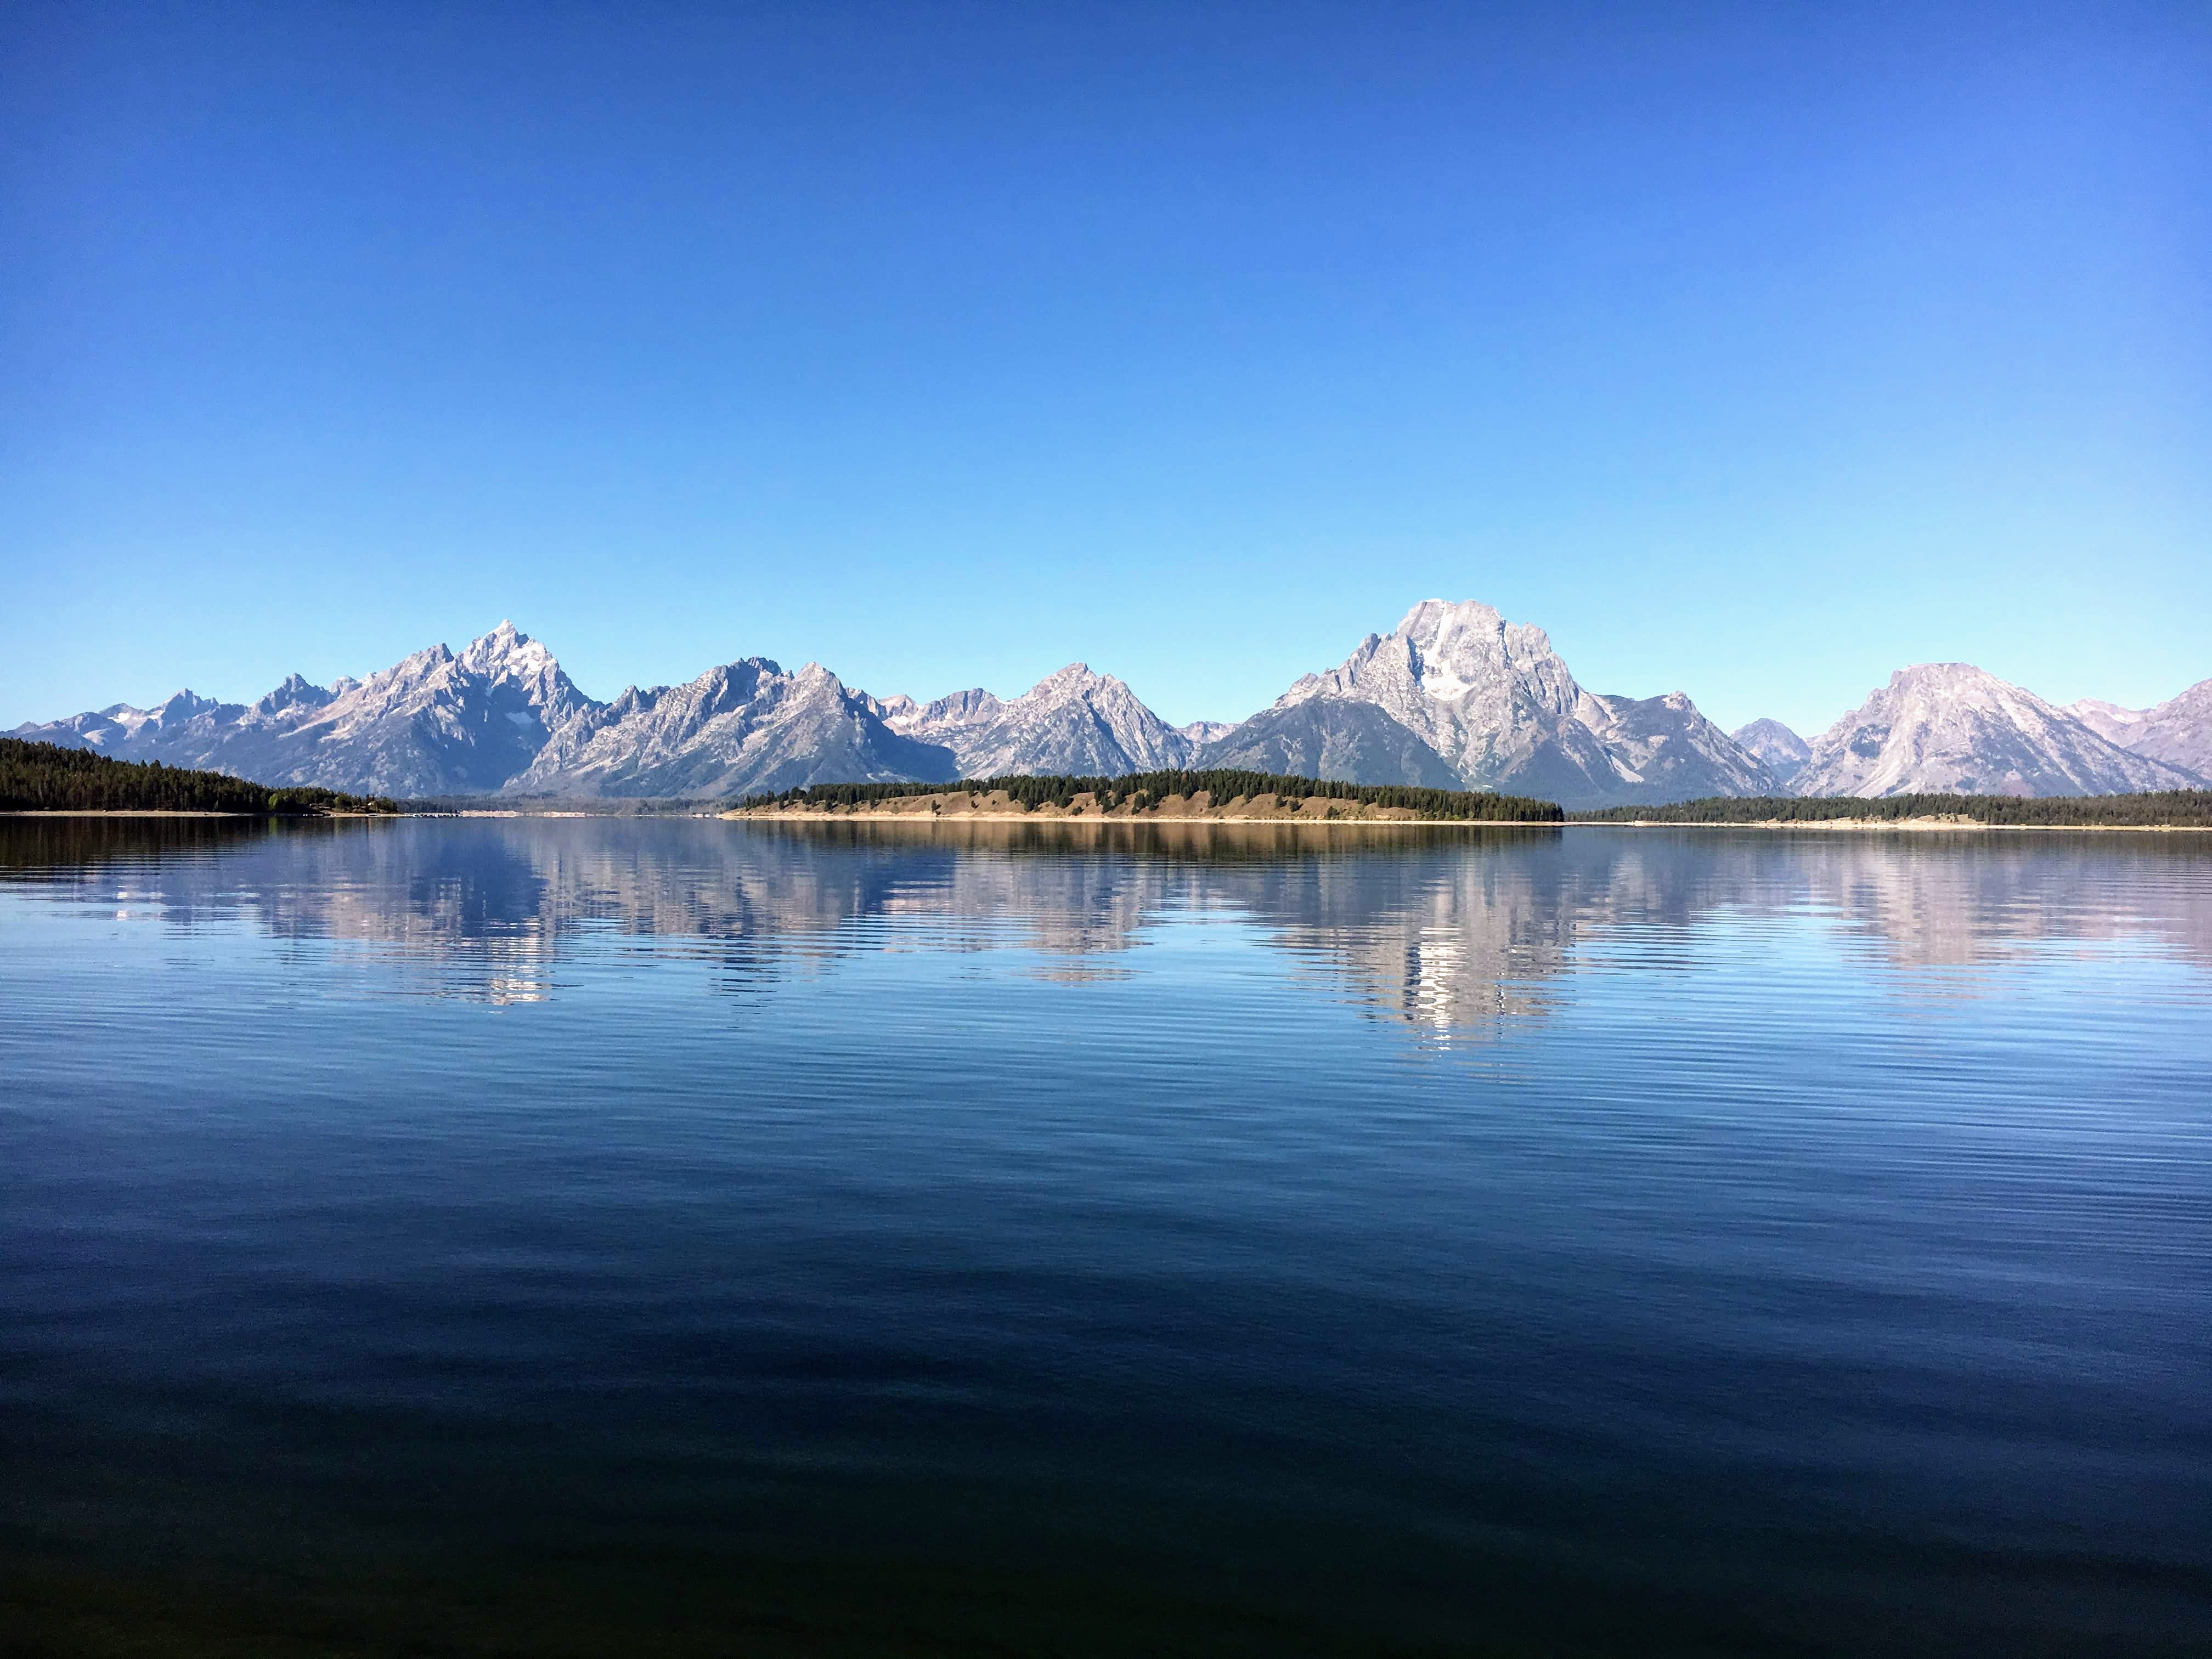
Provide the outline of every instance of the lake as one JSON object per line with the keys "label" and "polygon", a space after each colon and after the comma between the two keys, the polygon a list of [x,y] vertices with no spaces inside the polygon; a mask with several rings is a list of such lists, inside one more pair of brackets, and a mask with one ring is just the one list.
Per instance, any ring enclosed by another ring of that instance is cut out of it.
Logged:
{"label": "lake", "polygon": [[806,826],[616,818],[319,822],[0,819],[0,1613],[33,1651],[301,1652],[2202,1654],[2212,1642],[2212,836],[1133,825]]}

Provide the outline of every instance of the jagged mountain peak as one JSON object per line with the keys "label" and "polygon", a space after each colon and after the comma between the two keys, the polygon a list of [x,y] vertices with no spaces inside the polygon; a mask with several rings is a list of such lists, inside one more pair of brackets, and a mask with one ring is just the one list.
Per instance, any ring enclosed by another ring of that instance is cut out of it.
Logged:
{"label": "jagged mountain peak", "polygon": [[1516,646],[1550,650],[1550,642],[1545,630],[1534,624],[1510,623],[1494,607],[1482,601],[1429,599],[1413,605],[1393,631],[1393,636],[1406,639],[1429,651],[1448,651],[1465,638],[1479,641],[1510,639]]}
{"label": "jagged mountain peak", "polygon": [[1184,737],[1194,744],[1202,745],[1212,743],[1237,729],[1238,722],[1198,720],[1185,724],[1176,728]]}
{"label": "jagged mountain peak", "polygon": [[1901,793],[1951,792],[2034,795],[2106,793],[2189,787],[2195,779],[2172,766],[2124,750],[2065,711],[1972,664],[1950,662],[1917,664],[1896,672],[1859,707],[1812,741],[1810,756],[1796,781],[1801,794],[1885,796]]}
{"label": "jagged mountain peak", "polygon": [[1683,691],[1642,699],[1590,693],[1577,682],[1540,627],[1511,622],[1486,602],[1425,599],[1411,607],[1389,635],[1369,634],[1337,669],[1303,677],[1267,711],[1239,726],[1205,721],[1170,727],[1121,680],[1074,660],[1007,701],[978,687],[920,705],[909,697],[869,698],[816,661],[788,672],[764,656],[725,663],[681,685],[626,690],[611,704],[596,703],[569,683],[550,649],[506,619],[458,652],[432,645],[368,676],[317,686],[296,672],[252,705],[221,702],[185,689],[149,710],[125,703],[16,732],[129,757],[226,770],[259,781],[416,796],[496,793],[717,795],[818,782],[1043,773],[1120,775],[1202,762],[1359,781],[1497,787],[1583,805],[1773,792],[1780,777],[1803,793],[1883,794],[1918,788],[2071,793],[2197,786],[2212,766],[2212,679],[2147,711],[2088,700],[2061,710],[1972,664],[1935,661],[1899,669],[1855,712],[1810,744],[1777,720],[1753,720],[1731,738],[1710,725]]}
{"label": "jagged mountain peak", "polygon": [[1047,676],[1016,697],[1003,700],[981,687],[957,692],[921,705],[902,696],[876,702],[893,732],[951,748],[963,775],[979,777],[1023,773],[1109,775],[1187,764],[1196,750],[1194,741],[1146,708],[1125,683],[1077,660]]}
{"label": "jagged mountain peak", "polygon": [[2128,708],[2100,699],[2086,698],[2062,707],[2062,711],[2078,720],[2105,738],[2124,747],[2130,747],[2127,735],[2144,721],[2149,711]]}
{"label": "jagged mountain peak", "polygon": [[1425,694],[1446,700],[1461,698],[1479,689],[1484,678],[1501,672],[1535,670],[1540,675],[1557,663],[1559,677],[1570,680],[1545,630],[1535,624],[1511,623],[1492,606],[1477,600],[1453,601],[1430,599],[1413,606],[1393,635],[1417,649],[1416,667]]}
{"label": "jagged mountain peak", "polygon": [[953,692],[923,704],[908,696],[896,696],[886,701],[887,718],[895,729],[908,732],[925,725],[971,724],[994,716],[1006,705],[996,696],[980,687]]}
{"label": "jagged mountain peak", "polygon": [[1729,734],[1736,744],[1765,765],[1781,784],[1788,785],[1811,756],[1810,744],[1790,726],[1777,720],[1763,717],[1747,723]]}
{"label": "jagged mountain peak", "polygon": [[879,698],[870,696],[868,700],[872,711],[888,723],[893,723],[917,714],[921,707],[913,697],[900,694],[894,694],[889,696]]}
{"label": "jagged mountain peak", "polygon": [[1785,745],[1802,746],[1804,738],[1784,721],[1769,717],[1760,717],[1747,723],[1732,732],[1731,736],[1740,742],[1753,739],[1777,743]]}
{"label": "jagged mountain peak", "polygon": [[[1413,782],[1431,776],[1425,761],[1410,762],[1398,728],[1408,732],[1464,785],[1548,795],[1572,805],[1678,798],[1683,793],[1747,793],[1773,787],[1771,775],[1702,717],[1681,692],[1644,700],[1594,696],[1582,689],[1540,627],[1510,621],[1486,602],[1431,599],[1413,605],[1390,635],[1369,635],[1337,669],[1300,678],[1273,705],[1274,720],[1221,738],[1207,748],[1208,763],[1255,764],[1266,757],[1325,757],[1332,776],[1367,782]],[[1322,710],[1292,719],[1302,704],[1363,702],[1381,710],[1390,723],[1358,722]]]}
{"label": "jagged mountain peak", "polygon": [[528,674],[556,663],[546,646],[519,630],[511,620],[502,620],[496,628],[471,641],[455,659],[466,671],[489,676]]}
{"label": "jagged mountain peak", "polygon": [[368,675],[354,690],[368,692],[418,683],[453,664],[455,658],[449,647],[442,642],[409,654],[391,666]]}
{"label": "jagged mountain peak", "polygon": [[1988,671],[1969,663],[1946,661],[1909,665],[1893,672],[1887,684],[1893,690],[1979,698],[1994,705],[2015,696],[2032,696]]}
{"label": "jagged mountain peak", "polygon": [[885,725],[877,700],[848,690],[836,675],[817,662],[787,674],[773,659],[756,657],[721,665],[681,685],[627,690],[611,705],[593,706],[556,730],[527,768],[507,781],[508,793],[611,796],[726,796],[771,792],[817,782],[951,780],[956,769],[949,750],[907,738]]}
{"label": "jagged mountain peak", "polygon": [[2067,711],[2120,747],[2212,780],[2212,678],[2196,684],[2163,702],[2140,711],[2094,699],[2086,699],[2069,706]]}
{"label": "jagged mountain peak", "polygon": [[1455,729],[1470,724],[1494,730],[1513,705],[1559,718],[1572,717],[1580,690],[1540,627],[1509,622],[1493,607],[1478,600],[1426,599],[1413,605],[1389,635],[1370,635],[1335,671],[1302,677],[1275,705],[1285,708],[1313,696],[1335,696],[1376,702],[1458,766],[1462,758],[1441,744],[1454,741]]}
{"label": "jagged mountain peak", "polygon": [[1014,702],[1049,699],[1079,695],[1095,689],[1109,685],[1121,686],[1122,683],[1111,678],[1094,672],[1085,662],[1075,661],[1041,679]]}
{"label": "jagged mountain peak", "polygon": [[333,691],[309,682],[304,676],[295,672],[289,676],[277,686],[252,705],[250,713],[264,719],[293,708],[324,707],[335,699]]}

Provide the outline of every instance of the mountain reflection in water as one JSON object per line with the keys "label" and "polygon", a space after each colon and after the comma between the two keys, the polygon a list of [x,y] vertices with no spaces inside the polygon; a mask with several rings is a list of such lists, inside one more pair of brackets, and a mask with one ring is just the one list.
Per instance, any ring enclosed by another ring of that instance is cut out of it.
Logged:
{"label": "mountain reflection in water", "polygon": [[2212,1649],[2212,838],[2191,836],[1170,825],[784,825],[650,819],[249,822],[0,819],[0,1651],[214,1653],[1487,1655],[2197,1655]]}
{"label": "mountain reflection in water", "polygon": [[556,996],[565,950],[607,930],[690,952],[738,991],[829,957],[884,949],[1041,952],[1055,978],[1094,978],[1167,915],[1237,922],[1330,978],[1341,994],[1440,1037],[1479,1035],[1550,1008],[1547,981],[1603,954],[1610,933],[1633,930],[1637,968],[1668,970],[1668,941],[1714,921],[1810,915],[1864,941],[1895,969],[1972,968],[2021,950],[2131,945],[2212,963],[2212,893],[2188,885],[2148,914],[2127,901],[2162,872],[2203,860],[2209,837],[1956,833],[1719,832],[1607,829],[1180,824],[786,824],[615,818],[260,824],[228,820],[22,819],[0,831],[0,881],[40,879],[43,891],[185,929],[244,923],[279,939],[352,940],[393,947],[423,969],[419,989],[503,1002]]}

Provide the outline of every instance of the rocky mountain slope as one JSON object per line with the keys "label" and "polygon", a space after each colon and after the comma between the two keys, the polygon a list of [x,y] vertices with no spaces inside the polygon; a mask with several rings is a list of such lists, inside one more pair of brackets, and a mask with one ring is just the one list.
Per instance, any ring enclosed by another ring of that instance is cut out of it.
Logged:
{"label": "rocky mountain slope", "polygon": [[342,679],[325,689],[295,676],[252,705],[219,703],[184,690],[151,711],[122,707],[46,726],[20,727],[16,736],[82,744],[118,757],[222,771],[270,785],[314,785],[346,791],[404,797],[494,792],[530,763],[556,730],[590,706],[544,647],[505,623],[457,655],[440,644],[362,680]]}
{"label": "rocky mountain slope", "polygon": [[1900,670],[1861,706],[1812,741],[1810,757],[1793,782],[1798,794],[1885,796],[1897,793],[1948,792],[2029,795],[2111,793],[2194,787],[2199,781],[2190,773],[2118,746],[2077,718],[1978,668],[1966,664],[1930,664]]}
{"label": "rocky mountain slope", "polygon": [[1199,720],[1175,728],[1196,748],[1213,741],[1236,729],[1237,722]]}
{"label": "rocky mountain slope", "polygon": [[923,705],[901,696],[876,702],[890,730],[906,738],[951,748],[963,777],[980,778],[1030,774],[1103,776],[1188,765],[1199,745],[1146,707],[1123,682],[1076,662],[1060,671],[1012,700],[1003,701],[981,688],[956,693]]}
{"label": "rocky mountain slope", "polygon": [[813,663],[788,674],[770,660],[756,657],[716,668],[679,687],[628,688],[610,704],[591,706],[552,734],[531,763],[503,786],[507,793],[574,798],[728,797],[829,781],[951,781],[959,775],[950,750],[891,732],[866,696],[850,690],[830,672]]}
{"label": "rocky mountain slope", "polygon": [[2194,684],[2174,697],[2146,710],[2131,710],[2092,698],[2066,707],[2065,711],[2116,745],[2212,780],[2212,678]]}
{"label": "rocky mountain slope", "polygon": [[1734,742],[1762,763],[1782,785],[1788,787],[1810,757],[1810,745],[1791,728],[1777,720],[1761,717],[1731,732]]}
{"label": "rocky mountain slope", "polygon": [[1340,699],[1312,699],[1285,707],[1279,704],[1225,732],[1201,750],[1200,765],[1366,783],[1404,783],[1449,789],[1464,787],[1457,773],[1418,735],[1373,703]]}
{"label": "rocky mountain slope", "polygon": [[[1581,688],[1540,628],[1508,622],[1486,604],[1429,600],[1414,606],[1390,635],[1369,636],[1339,668],[1297,680],[1269,710],[1206,746],[1200,759],[1205,766],[1260,765],[1304,753],[1332,769],[1322,775],[1360,782],[1429,782],[1436,775],[1425,758],[1407,750],[1391,728],[1409,733],[1463,786],[1545,797],[1573,806],[1771,792],[1778,786],[1765,767],[1705,718],[1681,693],[1647,700],[1594,695]],[[1349,706],[1376,711],[1391,724],[1345,712]]]}
{"label": "rocky mountain slope", "polygon": [[1075,663],[1009,701],[977,688],[931,702],[867,696],[817,664],[788,673],[764,657],[727,663],[681,685],[628,690],[605,704],[583,695],[544,645],[505,623],[457,653],[436,645],[366,678],[318,686],[295,674],[254,703],[223,703],[183,690],[152,709],[123,705],[17,729],[15,735],[285,785],[413,798],[459,795],[723,797],[826,782],[953,780],[1024,773],[1107,775],[1200,764],[1372,783],[1493,788],[1582,807],[1727,795],[1912,793],[2103,793],[2201,786],[2212,774],[2212,679],[2147,711],[2089,701],[2061,710],[1972,666],[1952,664],[1908,668],[1810,744],[1772,720],[1722,733],[1680,692],[1646,700],[1590,693],[1579,684],[1540,628],[1509,623],[1487,605],[1426,600],[1388,635],[1370,635],[1336,669],[1301,678],[1270,708],[1241,724],[1168,725],[1121,681]]}
{"label": "rocky mountain slope", "polygon": [[546,647],[505,623],[457,654],[439,644],[367,678],[316,687],[295,674],[254,704],[222,704],[184,690],[151,711],[116,705],[98,713],[17,729],[16,736],[88,745],[121,758],[217,770],[274,785],[302,784],[404,798],[515,793],[585,795],[738,793],[823,781],[951,778],[950,751],[891,733],[865,699],[815,665],[790,675],[757,658],[713,671],[684,687],[627,691],[611,705],[595,702],[572,684]]}

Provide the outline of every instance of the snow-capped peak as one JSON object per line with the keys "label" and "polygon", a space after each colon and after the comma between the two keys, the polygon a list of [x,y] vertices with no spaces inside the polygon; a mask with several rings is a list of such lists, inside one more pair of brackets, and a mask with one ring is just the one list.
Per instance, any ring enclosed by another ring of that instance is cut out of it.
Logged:
{"label": "snow-capped peak", "polygon": [[464,670],[491,678],[525,678],[541,673],[556,661],[545,646],[518,630],[510,620],[503,620],[495,629],[471,642],[456,659]]}
{"label": "snow-capped peak", "polygon": [[1479,600],[1452,601],[1431,598],[1416,603],[1406,614],[1393,632],[1395,636],[1409,640],[1425,647],[1454,633],[1470,629],[1483,632],[1494,632],[1508,625],[1496,609]]}

